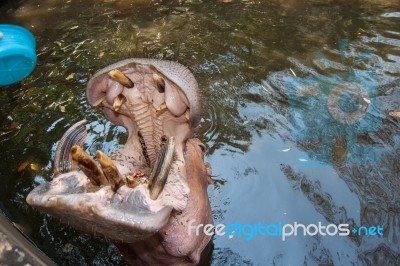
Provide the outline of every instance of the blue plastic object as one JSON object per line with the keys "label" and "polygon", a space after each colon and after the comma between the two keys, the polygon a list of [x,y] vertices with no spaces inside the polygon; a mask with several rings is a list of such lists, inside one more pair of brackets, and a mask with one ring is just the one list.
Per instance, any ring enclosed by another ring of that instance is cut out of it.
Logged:
{"label": "blue plastic object", "polygon": [[35,49],[36,49],[36,44],[34,36],[26,29],[20,26],[5,24],[0,24],[0,86],[8,85],[20,81],[29,75],[33,70],[37,61]]}

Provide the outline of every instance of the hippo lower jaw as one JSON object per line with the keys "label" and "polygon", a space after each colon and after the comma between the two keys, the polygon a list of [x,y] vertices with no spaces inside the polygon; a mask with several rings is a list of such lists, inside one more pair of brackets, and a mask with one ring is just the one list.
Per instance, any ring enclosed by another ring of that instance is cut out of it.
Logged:
{"label": "hippo lower jaw", "polygon": [[200,111],[197,92],[197,83],[188,69],[174,62],[146,59],[132,59],[119,62],[96,73],[89,82],[87,89],[87,97],[90,104],[101,108],[108,120],[127,129],[128,139],[124,147],[109,157],[99,151],[96,154],[100,166],[81,149],[86,133],[84,121],[78,123],[65,133],[56,151],[55,166],[56,177],[50,182],[37,187],[27,196],[27,202],[34,207],[57,216],[63,221],[78,229],[102,235],[120,243],[136,243],[128,249],[130,253],[124,255],[144,261],[153,261],[141,248],[148,239],[158,239],[159,250],[169,263],[173,262],[175,257],[179,261],[196,263],[202,250],[210,240],[210,236],[189,236],[187,228],[190,221],[194,219],[198,224],[212,223],[211,211],[206,190],[207,186],[207,168],[203,158],[204,146],[199,140],[193,138],[193,130],[199,123]]}

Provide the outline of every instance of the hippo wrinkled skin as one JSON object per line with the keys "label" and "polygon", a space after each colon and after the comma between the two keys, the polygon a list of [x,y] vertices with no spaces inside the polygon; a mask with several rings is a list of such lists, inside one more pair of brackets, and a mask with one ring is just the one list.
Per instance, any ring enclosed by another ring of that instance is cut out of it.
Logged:
{"label": "hippo wrinkled skin", "polygon": [[55,154],[54,165],[55,178],[48,183],[40,185],[30,192],[27,198],[28,204],[44,212],[52,214],[72,227],[92,233],[103,235],[114,242],[128,263],[134,265],[197,265],[203,251],[210,241],[210,236],[203,234],[197,235],[188,233],[189,222],[193,226],[212,223],[211,209],[207,193],[208,180],[210,180],[210,166],[204,162],[204,145],[194,135],[194,130],[199,125],[201,111],[197,83],[193,75],[187,68],[176,62],[150,59],[128,59],[109,66],[97,72],[88,83],[86,93],[89,104],[102,110],[106,118],[117,125],[123,126],[127,131],[128,137],[125,146],[109,157],[100,151],[96,152],[97,162],[82,149],[86,134],[85,121],[81,121],[71,127],[61,139]]}

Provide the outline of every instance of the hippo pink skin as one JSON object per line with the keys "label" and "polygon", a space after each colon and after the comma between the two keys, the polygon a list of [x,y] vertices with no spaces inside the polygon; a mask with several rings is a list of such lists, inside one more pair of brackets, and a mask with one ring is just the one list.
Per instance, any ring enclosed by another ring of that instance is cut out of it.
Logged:
{"label": "hippo pink skin", "polygon": [[[86,94],[89,104],[102,110],[106,118],[112,122],[125,128],[128,135],[127,141],[123,148],[110,155],[112,167],[104,166],[99,156],[98,162],[88,163],[92,158],[77,159],[69,151],[83,145],[86,132],[84,121],[79,122],[64,134],[57,148],[54,165],[55,177],[48,183],[40,185],[30,192],[27,198],[28,204],[42,211],[53,215],[74,228],[98,235],[103,235],[114,242],[130,265],[197,265],[202,253],[212,237],[200,230],[198,235],[189,231],[189,222],[193,228],[200,224],[212,224],[213,220],[207,190],[210,168],[204,161],[204,144],[194,136],[194,132],[199,123],[201,116],[200,100],[197,83],[191,72],[187,68],[176,62],[148,59],[130,59],[116,63],[97,72],[88,83]],[[162,191],[154,198],[149,179],[156,173],[154,180],[162,179],[162,175],[155,171],[162,154],[161,142],[166,139],[173,140],[171,163],[167,163],[165,185],[157,185]],[[113,70],[117,70],[130,81],[127,86],[125,81],[109,73]]]}
{"label": "hippo pink skin", "polygon": [[202,145],[198,139],[189,139],[186,144],[186,148],[184,154],[187,174],[187,181],[190,191],[186,208],[181,212],[175,212],[171,215],[168,223],[156,234],[149,238],[136,243],[115,243],[120,250],[127,262],[132,265],[192,265],[198,263],[203,250],[210,240],[210,236],[206,236],[202,230],[198,230],[199,235],[196,235],[194,229],[189,236],[189,222],[193,220],[201,224],[212,224],[211,210],[208,198],[207,191],[208,182],[207,177],[207,171],[203,161],[203,152],[199,148],[199,144]]}

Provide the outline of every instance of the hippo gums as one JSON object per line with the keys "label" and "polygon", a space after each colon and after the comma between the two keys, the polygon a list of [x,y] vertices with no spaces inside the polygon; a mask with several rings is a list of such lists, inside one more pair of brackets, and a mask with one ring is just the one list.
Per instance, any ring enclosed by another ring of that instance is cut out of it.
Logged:
{"label": "hippo gums", "polygon": [[210,241],[210,237],[200,230],[198,234],[188,232],[189,223],[193,226],[212,223],[211,210],[207,192],[211,168],[204,160],[205,147],[200,140],[194,137],[194,131],[200,120],[200,104],[197,81],[187,68],[176,62],[150,59],[128,59],[109,66],[97,72],[88,83],[86,93],[89,104],[102,110],[108,120],[125,128],[128,135],[126,144],[119,150],[108,156],[100,151],[96,152],[97,163],[82,147],[86,136],[85,121],[81,121],[72,126],[62,137],[56,151],[54,162],[55,177],[49,183],[41,184],[28,194],[27,203],[40,210],[51,214],[75,228],[104,236],[114,242],[128,263],[134,265],[197,265],[203,251]]}

